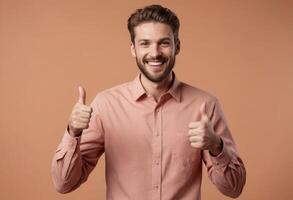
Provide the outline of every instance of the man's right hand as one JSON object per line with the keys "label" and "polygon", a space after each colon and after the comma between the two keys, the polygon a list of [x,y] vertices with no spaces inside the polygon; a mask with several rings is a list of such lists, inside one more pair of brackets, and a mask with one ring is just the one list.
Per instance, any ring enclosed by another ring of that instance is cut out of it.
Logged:
{"label": "man's right hand", "polygon": [[86,95],[85,89],[83,87],[79,86],[78,91],[79,89],[79,97],[78,101],[75,105],[70,116],[68,128],[69,128],[69,134],[75,137],[80,136],[82,133],[83,129],[87,129],[89,127],[90,117],[91,119],[92,108],[89,106],[85,105]]}

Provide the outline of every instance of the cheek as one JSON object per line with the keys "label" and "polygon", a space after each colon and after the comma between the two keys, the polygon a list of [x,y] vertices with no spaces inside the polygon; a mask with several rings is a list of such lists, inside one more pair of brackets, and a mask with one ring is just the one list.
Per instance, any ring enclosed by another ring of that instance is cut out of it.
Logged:
{"label": "cheek", "polygon": [[138,58],[142,58],[144,55],[145,54],[143,50],[139,49],[136,50],[136,55]]}
{"label": "cheek", "polygon": [[148,55],[149,54],[143,51],[139,51],[141,52],[137,52],[137,59],[143,61]]}
{"label": "cheek", "polygon": [[175,49],[171,48],[167,48],[169,49],[165,49],[162,51],[165,56],[168,57],[174,57],[175,55]]}

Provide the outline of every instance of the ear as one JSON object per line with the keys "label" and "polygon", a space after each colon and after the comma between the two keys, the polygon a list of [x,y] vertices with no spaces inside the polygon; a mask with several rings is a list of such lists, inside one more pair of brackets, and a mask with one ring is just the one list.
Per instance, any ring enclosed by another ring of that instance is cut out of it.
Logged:
{"label": "ear", "polygon": [[179,37],[176,42],[175,47],[176,48],[175,51],[175,55],[179,54],[180,50],[180,42]]}
{"label": "ear", "polygon": [[132,56],[135,57],[136,57],[135,47],[133,42],[131,42],[130,46],[131,50],[130,48]]}

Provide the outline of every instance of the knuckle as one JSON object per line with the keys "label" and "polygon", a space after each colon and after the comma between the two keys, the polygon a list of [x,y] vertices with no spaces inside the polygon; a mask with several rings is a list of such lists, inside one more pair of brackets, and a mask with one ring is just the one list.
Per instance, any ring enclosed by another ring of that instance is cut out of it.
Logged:
{"label": "knuckle", "polygon": [[86,129],[88,126],[88,124],[86,123],[84,123],[81,125],[82,129]]}
{"label": "knuckle", "polygon": [[74,110],[76,110],[80,108],[80,104],[78,103],[76,103],[73,109]]}
{"label": "knuckle", "polygon": [[73,125],[77,128],[79,123],[77,121],[73,121]]}
{"label": "knuckle", "polygon": [[90,107],[86,105],[83,105],[83,109],[86,111],[89,111],[90,109]]}
{"label": "knuckle", "polygon": [[195,143],[191,143],[191,147],[196,148],[198,147]]}
{"label": "knuckle", "polygon": [[85,107],[87,111],[91,111],[91,107],[89,106],[85,106]]}
{"label": "knuckle", "polygon": [[205,138],[203,137],[202,137],[198,140],[202,143],[205,142]]}
{"label": "knuckle", "polygon": [[79,113],[79,109],[74,109],[72,113],[73,115],[77,115]]}
{"label": "knuckle", "polygon": [[73,120],[70,124],[71,127],[76,128],[75,120],[74,122]]}
{"label": "knuckle", "polygon": [[188,131],[189,136],[190,135],[192,134],[192,130],[190,128]]}
{"label": "knuckle", "polygon": [[72,122],[75,123],[78,121],[78,118],[75,116],[72,117]]}

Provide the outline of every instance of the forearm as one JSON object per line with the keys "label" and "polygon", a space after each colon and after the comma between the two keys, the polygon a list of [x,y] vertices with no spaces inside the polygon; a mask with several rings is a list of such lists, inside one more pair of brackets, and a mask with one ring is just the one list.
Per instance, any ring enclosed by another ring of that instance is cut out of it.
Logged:
{"label": "forearm", "polygon": [[66,193],[71,191],[75,189],[83,182],[82,177],[84,177],[82,170],[82,161],[79,148],[79,143],[78,138],[74,138],[66,133],[65,133],[61,143],[58,148],[53,158],[52,163],[52,176],[54,185],[57,191],[61,193]]}
{"label": "forearm", "polygon": [[246,178],[246,171],[244,165],[242,161],[237,154],[233,153],[224,147],[222,152],[216,157],[209,155],[211,163],[209,164],[208,169],[209,178],[223,194],[228,196],[234,198],[238,197],[241,193],[245,184]]}
{"label": "forearm", "polygon": [[236,145],[232,137],[232,135],[228,127],[225,116],[217,99],[214,103],[213,108],[211,114],[211,121],[213,125],[214,132],[222,141],[223,148],[220,154],[213,156],[206,150],[203,155],[203,159],[206,165],[208,170],[209,178],[224,195],[234,198],[238,197],[241,193],[245,184],[246,178],[246,171],[243,163],[240,157],[236,148]]}

